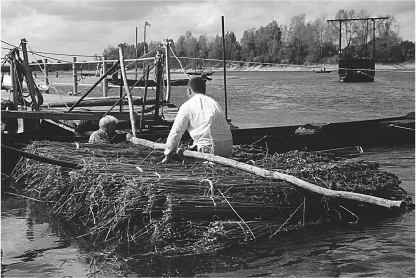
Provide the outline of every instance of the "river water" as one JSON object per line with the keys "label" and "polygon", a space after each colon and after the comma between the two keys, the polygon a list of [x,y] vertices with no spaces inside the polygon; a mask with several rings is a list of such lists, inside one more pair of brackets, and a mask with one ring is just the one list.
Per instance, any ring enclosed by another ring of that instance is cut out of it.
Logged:
{"label": "river water", "polygon": [[[130,277],[141,276],[193,276],[208,277],[241,276],[258,277],[262,276],[295,277],[415,277],[415,210],[398,214],[376,218],[371,221],[360,222],[356,225],[327,225],[301,231],[279,234],[271,239],[260,240],[252,244],[231,248],[214,256],[210,255],[144,260],[132,266]],[[281,126],[369,119],[404,115],[415,110],[415,72],[400,71],[388,72],[376,72],[375,83],[340,83],[335,72],[328,74],[318,74],[311,72],[227,72],[227,113],[233,124],[242,127]],[[2,277],[85,277],[88,273],[88,259],[82,244],[75,239],[66,235],[48,215],[47,209],[38,202],[19,198],[2,196],[1,221]],[[392,173],[401,179],[403,188],[415,199],[415,144],[402,145],[365,148],[363,154],[355,153],[361,159],[378,162],[381,169]],[[216,98],[225,108],[223,77],[222,72],[216,72],[208,83],[208,94]],[[181,105],[185,100],[184,88],[174,88],[171,101]],[[115,272],[107,277],[117,276]]]}

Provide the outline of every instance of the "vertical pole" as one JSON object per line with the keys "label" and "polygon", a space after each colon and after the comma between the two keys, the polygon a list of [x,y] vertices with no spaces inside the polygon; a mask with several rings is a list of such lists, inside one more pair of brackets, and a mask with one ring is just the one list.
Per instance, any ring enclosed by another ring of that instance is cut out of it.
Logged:
{"label": "vertical pole", "polygon": [[170,101],[171,91],[171,87],[170,80],[171,82],[170,71],[170,64],[169,53],[169,49],[171,44],[171,40],[166,39],[164,44],[165,48],[166,69],[167,83],[167,89],[166,96],[165,100],[168,102]]}
{"label": "vertical pole", "polygon": [[376,51],[375,46],[376,46],[375,41],[375,28],[376,30],[375,23],[375,19],[371,19],[373,22],[373,58],[374,62],[376,58],[375,55]]}
{"label": "vertical pole", "polygon": [[143,48],[144,46],[144,55],[146,55],[146,24],[145,22],[144,29],[144,43]]}
{"label": "vertical pole", "polygon": [[[108,83],[107,78],[108,77],[104,78],[102,82],[104,83],[102,83],[103,89],[103,97],[107,97],[108,95],[107,89],[108,87]],[[106,64],[107,56],[105,53],[103,57],[102,74],[103,74],[107,72],[107,66]]]}
{"label": "vertical pole", "polygon": [[131,130],[134,137],[138,136],[137,135],[134,114],[133,104],[131,92],[127,81],[127,78],[125,70],[124,65],[123,51],[121,47],[119,47],[119,52],[120,66],[123,78],[124,87],[128,98],[129,112],[131,124]]}
{"label": "vertical pole", "polygon": [[222,16],[222,34],[223,52],[223,62],[224,80],[224,86],[225,104],[225,116],[228,123],[227,101],[227,97],[226,82],[226,56],[225,54],[226,50],[225,41],[224,24],[224,16]]}
{"label": "vertical pole", "polygon": [[138,77],[137,74],[137,67],[138,51],[138,29],[136,26],[135,47],[135,57],[136,61],[135,62],[135,79],[136,81]]}
{"label": "vertical pole", "polygon": [[28,42],[24,39],[21,40],[21,45],[24,58],[25,75],[27,84],[32,101],[32,109],[37,110],[39,110],[37,100],[36,101],[34,82],[31,70],[29,66],[27,51],[26,45],[27,43]]}
{"label": "vertical pole", "polygon": [[77,95],[77,74],[76,61],[76,57],[73,57],[73,67],[72,65],[73,73],[73,95]]}
{"label": "vertical pole", "polygon": [[[47,64],[48,60],[46,59],[44,59],[44,63],[45,77],[45,83],[48,87],[49,83],[48,70],[48,66]],[[49,94],[49,89],[45,92],[48,94]]]}
{"label": "vertical pole", "polygon": [[145,87],[144,96],[142,100],[142,107],[140,123],[140,132],[142,132],[143,125],[144,121],[145,103],[147,98],[148,82],[147,84],[149,77],[150,65],[148,65],[147,68],[146,74]]}
{"label": "vertical pole", "polygon": [[10,59],[10,68],[11,86],[11,100],[13,103],[13,107],[15,111],[16,109],[17,111],[18,107],[17,100],[18,102],[16,83],[16,79],[15,72],[16,72],[14,60]]}
{"label": "vertical pole", "polygon": [[[145,21],[144,30],[144,40],[143,44],[144,56],[146,55],[146,23]],[[144,61],[143,61],[143,74],[145,71],[146,62]]]}
{"label": "vertical pole", "polygon": [[[17,101],[18,101],[17,94],[16,78],[15,74],[16,70],[15,67],[14,60],[10,59],[9,61],[10,63],[10,67],[11,87],[11,92],[10,90],[11,96],[12,106],[11,110],[18,110],[18,106]],[[19,129],[19,124],[21,128],[22,131],[23,125],[23,119],[7,119],[6,122],[5,130],[10,134],[14,134],[18,133]]]}
{"label": "vertical pole", "polygon": [[340,20],[339,33],[339,60],[343,59],[342,58],[342,51],[341,42],[342,44],[341,38],[342,28],[341,30],[342,26],[342,20]]}
{"label": "vertical pole", "polygon": [[158,121],[159,117],[160,96],[160,94],[163,82],[162,75],[162,68],[161,57],[158,57],[157,59],[156,72],[156,91],[155,116],[154,120],[155,122]]}
{"label": "vertical pole", "polygon": [[[123,85],[122,85],[124,81],[122,81],[121,83],[120,81],[119,96],[121,99],[123,95]],[[123,105],[124,97],[119,103],[119,112],[122,112],[123,110]],[[123,80],[122,72],[120,69],[120,80]]]}

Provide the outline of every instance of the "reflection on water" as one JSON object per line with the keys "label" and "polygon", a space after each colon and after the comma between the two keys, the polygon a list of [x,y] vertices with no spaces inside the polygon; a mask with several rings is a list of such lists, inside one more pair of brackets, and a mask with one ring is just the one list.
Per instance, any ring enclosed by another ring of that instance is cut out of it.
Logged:
{"label": "reflection on water", "polygon": [[46,207],[34,201],[20,198],[2,199],[1,234],[2,266],[2,274],[6,277],[62,276],[84,277],[86,275],[88,266],[80,261],[80,254],[78,248],[71,246],[69,239],[63,239],[57,235],[51,227],[48,217],[48,211]]}

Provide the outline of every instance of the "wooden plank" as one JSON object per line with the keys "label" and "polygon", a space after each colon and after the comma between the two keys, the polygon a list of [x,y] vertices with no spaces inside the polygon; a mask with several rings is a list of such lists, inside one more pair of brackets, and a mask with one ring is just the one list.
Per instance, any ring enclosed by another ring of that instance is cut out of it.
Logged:
{"label": "wooden plank", "polygon": [[[101,106],[111,106],[115,104],[119,99],[118,97],[101,97],[99,98],[94,98],[86,99],[81,103],[76,106],[78,107]],[[65,107],[72,106],[77,102],[75,101],[70,101],[66,102],[55,102],[49,103],[44,107]],[[132,98],[133,104],[136,105],[141,105],[143,104],[142,99],[142,97],[134,97],[136,98]],[[157,102],[155,102],[155,98],[148,98],[145,103],[147,105],[153,105]],[[125,99],[121,102],[126,105],[128,101]]]}
{"label": "wooden plank", "polygon": [[[4,119],[16,118],[31,119],[41,119],[62,120],[99,120],[102,116],[104,112],[72,112],[50,111],[19,111],[1,110],[1,117]],[[120,120],[130,120],[128,112],[113,112],[115,113],[108,113]]]}

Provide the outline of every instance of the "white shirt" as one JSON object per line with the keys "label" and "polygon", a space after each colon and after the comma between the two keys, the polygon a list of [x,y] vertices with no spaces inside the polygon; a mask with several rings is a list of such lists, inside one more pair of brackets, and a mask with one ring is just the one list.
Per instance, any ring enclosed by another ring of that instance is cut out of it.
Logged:
{"label": "white shirt", "polygon": [[215,100],[203,94],[197,94],[194,95],[181,106],[178,112],[166,142],[165,155],[175,151],[179,145],[183,133],[187,130],[197,146],[210,146],[219,143],[231,140],[231,147],[232,145],[232,137],[230,129],[225,119],[225,115],[220,106]]}

